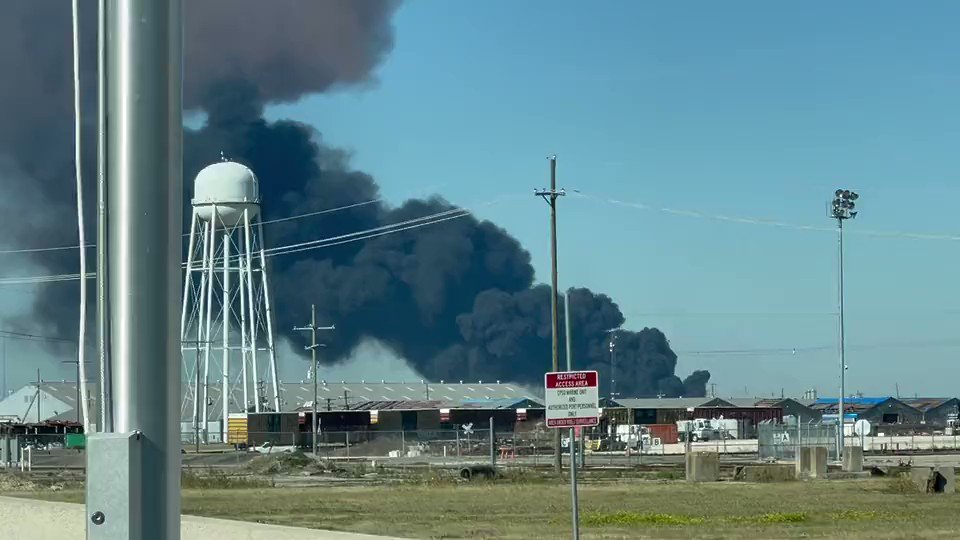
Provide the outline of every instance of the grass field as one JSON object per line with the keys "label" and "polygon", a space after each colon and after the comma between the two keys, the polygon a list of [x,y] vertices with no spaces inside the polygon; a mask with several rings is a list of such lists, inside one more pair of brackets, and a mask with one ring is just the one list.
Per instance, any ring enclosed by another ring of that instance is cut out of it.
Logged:
{"label": "grass field", "polygon": [[[955,538],[960,536],[960,496],[906,494],[894,479],[850,481],[792,482],[773,484],[716,483],[699,485],[671,482],[629,482],[596,484],[581,486],[582,537],[587,538],[758,538]],[[545,483],[494,483],[460,484],[448,483],[386,487],[318,488],[295,489],[283,488],[184,489],[183,513],[288,525],[418,538],[568,538],[570,527],[570,495],[568,485]],[[63,501],[82,502],[81,491],[20,493],[16,495]]]}

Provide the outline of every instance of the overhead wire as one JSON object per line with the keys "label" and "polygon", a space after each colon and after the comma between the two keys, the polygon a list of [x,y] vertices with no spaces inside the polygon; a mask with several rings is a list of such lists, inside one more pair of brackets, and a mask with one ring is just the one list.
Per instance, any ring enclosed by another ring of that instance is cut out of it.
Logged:
{"label": "overhead wire", "polygon": [[[711,213],[703,211],[659,206],[637,201],[625,201],[617,198],[587,193],[579,189],[572,189],[567,192],[574,196],[623,207],[658,212],[671,215],[751,225],[757,225],[804,231],[828,232],[835,233],[837,228],[828,226],[792,223],[774,219],[752,216],[741,216]],[[857,228],[849,231],[854,234],[866,236],[913,239],[960,241],[960,234],[948,233],[929,233],[902,231],[891,231],[864,229]]]}
{"label": "overhead wire", "polygon": [[[265,256],[272,257],[360,241],[432,225],[473,215],[475,211],[461,206],[423,216],[355,232],[303,242],[270,248],[264,250]],[[80,273],[34,276],[12,277],[0,278],[0,285],[39,284],[80,280]],[[496,204],[510,196],[504,196],[476,205],[477,208]],[[91,279],[95,277],[95,273],[86,273],[86,278]],[[185,262],[180,265],[185,268]]]}

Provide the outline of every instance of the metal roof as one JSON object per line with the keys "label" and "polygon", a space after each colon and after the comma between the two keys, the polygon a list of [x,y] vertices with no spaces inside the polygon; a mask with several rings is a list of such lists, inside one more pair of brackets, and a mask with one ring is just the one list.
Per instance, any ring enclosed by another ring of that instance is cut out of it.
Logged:
{"label": "metal roof", "polygon": [[815,400],[809,399],[783,398],[766,398],[764,399],[760,399],[755,402],[755,406],[760,407],[777,407],[786,402],[793,402],[805,407],[812,408],[812,406],[815,402]]}
{"label": "metal roof", "polygon": [[[848,405],[865,405],[874,406],[891,399],[896,399],[889,396],[883,397],[848,397],[844,398],[845,407]],[[815,401],[815,405],[829,405],[838,403],[838,398],[819,398]]]}
{"label": "metal roof", "polygon": [[[346,409],[354,410],[360,403],[377,402],[430,402],[443,403],[442,407],[479,407],[478,403],[492,403],[491,408],[498,408],[500,401],[515,403],[523,400],[542,401],[530,395],[526,389],[514,384],[479,382],[474,383],[368,382],[339,382],[321,381],[318,387],[318,408],[324,410],[328,408],[341,410]],[[310,380],[299,383],[280,383],[281,411],[292,411],[309,406],[313,400],[313,384]],[[213,421],[220,420],[220,385],[212,383],[207,388],[209,400],[218,405],[209,407],[208,420]],[[232,387],[229,408],[231,412],[242,412],[242,388]],[[191,404],[182,411],[182,421],[191,421],[193,413]],[[268,387],[266,399],[268,407],[272,410],[272,394]],[[184,389],[192,394],[193,384]]]}
{"label": "metal roof", "polygon": [[901,401],[912,407],[924,412],[927,412],[945,405],[955,405],[960,404],[960,400],[956,398],[933,398],[926,397],[922,398],[902,398]]}
{"label": "metal roof", "polygon": [[614,400],[619,406],[634,409],[683,409],[699,407],[716,398],[699,397],[695,398],[618,398]]}

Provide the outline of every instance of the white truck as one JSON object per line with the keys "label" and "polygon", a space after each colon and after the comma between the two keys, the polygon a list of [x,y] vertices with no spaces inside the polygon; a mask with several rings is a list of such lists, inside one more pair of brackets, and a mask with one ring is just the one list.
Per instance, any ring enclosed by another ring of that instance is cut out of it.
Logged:
{"label": "white truck", "polygon": [[679,441],[686,441],[688,438],[692,442],[715,440],[732,439],[736,439],[739,428],[737,420],[731,419],[711,419],[697,418],[699,419],[677,421]]}

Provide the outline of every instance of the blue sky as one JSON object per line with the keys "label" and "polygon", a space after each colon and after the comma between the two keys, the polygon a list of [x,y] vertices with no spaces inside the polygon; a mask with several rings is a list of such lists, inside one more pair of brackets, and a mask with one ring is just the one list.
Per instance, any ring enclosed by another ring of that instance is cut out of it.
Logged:
{"label": "blue sky", "polygon": [[[825,203],[837,186],[859,190],[861,215],[847,226],[847,280],[848,390],[870,394],[913,393],[954,395],[960,340],[960,297],[955,282],[960,254],[958,241],[869,235],[862,231],[960,233],[956,217],[960,136],[959,4],[884,2],[623,2],[527,1],[446,2],[418,0],[405,3],[396,16],[396,46],[367,89],[350,88],[271,110],[315,125],[328,143],[353,150],[355,167],[373,173],[392,201],[436,191],[506,228],[531,251],[539,280],[549,277],[548,210],[531,192],[548,182],[547,154],[557,153],[559,185],[584,193],[560,201],[560,277],[562,286],[586,286],[613,296],[627,316],[629,328],[660,327],[680,354],[679,373],[707,367],[721,395],[797,394],[808,388],[835,395],[838,383],[835,232],[723,221],[613,204],[610,199],[719,215],[757,217],[830,229]],[[703,351],[797,348],[797,352],[707,353]]]}

